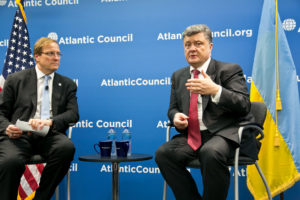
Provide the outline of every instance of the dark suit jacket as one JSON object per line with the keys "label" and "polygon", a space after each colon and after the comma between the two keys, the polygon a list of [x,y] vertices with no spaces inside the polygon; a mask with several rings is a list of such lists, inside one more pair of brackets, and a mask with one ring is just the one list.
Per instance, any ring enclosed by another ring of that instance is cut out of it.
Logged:
{"label": "dark suit jacket", "polygon": [[[6,127],[10,124],[14,124],[18,119],[27,121],[35,115],[37,104],[37,77],[35,68],[31,68],[29,69],[14,73],[8,76],[2,92],[2,98],[0,101],[0,134],[5,134]],[[68,128],[70,123],[76,123],[79,118],[77,100],[76,94],[77,88],[76,84],[70,79],[57,73],[55,73],[53,81],[52,102],[52,110],[53,118],[52,116],[53,124],[51,130],[55,132],[65,133]]]}
{"label": "dark suit jacket", "polygon": [[[249,113],[251,107],[248,90],[245,81],[241,67],[239,65],[231,63],[226,63],[211,59],[211,61],[206,72],[214,82],[222,87],[222,91],[219,103],[217,104],[213,103],[209,95],[202,95],[203,117],[203,121],[205,125],[211,133],[220,135],[236,143],[238,142],[238,136],[237,132],[239,123],[246,121],[252,121],[254,120],[253,116]],[[168,115],[171,122],[173,122],[174,116],[177,112],[181,112],[188,116],[189,112],[190,93],[186,88],[185,84],[191,77],[189,67],[185,67],[175,72],[172,76],[172,81],[170,101]],[[188,129],[182,130],[176,130],[187,135]],[[257,151],[258,150],[254,150],[256,155]],[[256,138],[252,138],[252,140]]]}

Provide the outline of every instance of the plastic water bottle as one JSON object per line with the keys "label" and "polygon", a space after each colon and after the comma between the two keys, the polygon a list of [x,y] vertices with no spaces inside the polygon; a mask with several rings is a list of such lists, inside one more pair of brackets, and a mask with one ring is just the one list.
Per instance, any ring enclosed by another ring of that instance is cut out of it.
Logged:
{"label": "plastic water bottle", "polygon": [[129,129],[128,128],[127,126],[123,131],[122,134],[122,139],[126,141],[129,141],[129,147],[128,151],[127,156],[131,156],[131,133]]}
{"label": "plastic water bottle", "polygon": [[116,132],[114,128],[112,127],[111,126],[107,133],[107,138],[108,140],[112,140],[112,143],[111,156],[116,156],[116,143],[115,145],[116,137]]}

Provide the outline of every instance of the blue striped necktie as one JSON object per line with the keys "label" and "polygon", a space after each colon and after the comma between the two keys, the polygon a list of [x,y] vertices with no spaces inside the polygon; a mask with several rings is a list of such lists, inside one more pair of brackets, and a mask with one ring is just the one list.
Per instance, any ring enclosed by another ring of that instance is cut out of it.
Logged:
{"label": "blue striped necktie", "polygon": [[42,94],[41,111],[41,119],[49,119],[50,117],[50,107],[49,90],[49,83],[48,83],[50,78],[52,78],[48,75],[45,75],[44,78],[44,85]]}

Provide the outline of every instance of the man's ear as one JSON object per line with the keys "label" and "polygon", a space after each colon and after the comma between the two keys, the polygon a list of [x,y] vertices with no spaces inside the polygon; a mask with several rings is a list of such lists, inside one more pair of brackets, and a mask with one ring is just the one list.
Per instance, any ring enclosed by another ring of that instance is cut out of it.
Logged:
{"label": "man's ear", "polygon": [[39,60],[39,56],[41,55],[35,54],[34,53],[34,57],[36,64]]}

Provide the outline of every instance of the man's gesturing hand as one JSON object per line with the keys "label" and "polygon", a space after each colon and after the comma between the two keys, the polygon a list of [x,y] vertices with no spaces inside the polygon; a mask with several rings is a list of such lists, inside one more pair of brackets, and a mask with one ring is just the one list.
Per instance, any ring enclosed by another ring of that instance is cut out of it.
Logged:
{"label": "man's gesturing hand", "polygon": [[201,73],[202,74],[204,78],[202,79],[191,79],[187,80],[186,86],[188,90],[192,93],[194,93],[204,95],[213,95],[217,94],[218,91],[220,86],[213,82],[209,76],[202,70]]}

